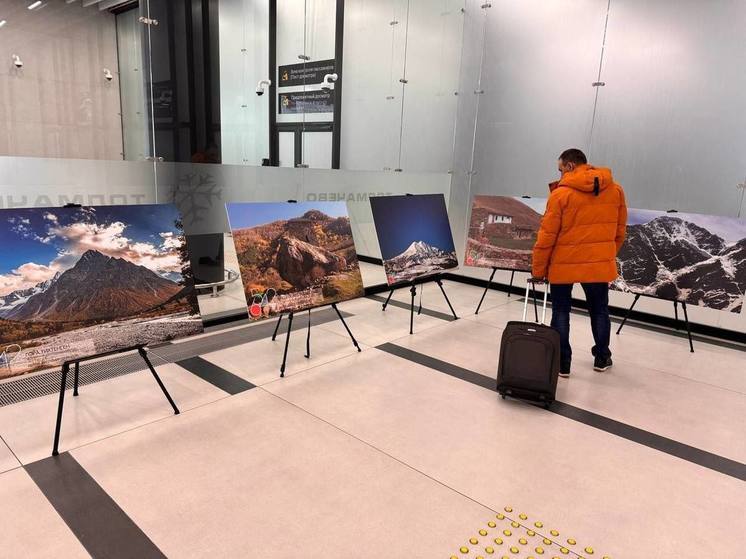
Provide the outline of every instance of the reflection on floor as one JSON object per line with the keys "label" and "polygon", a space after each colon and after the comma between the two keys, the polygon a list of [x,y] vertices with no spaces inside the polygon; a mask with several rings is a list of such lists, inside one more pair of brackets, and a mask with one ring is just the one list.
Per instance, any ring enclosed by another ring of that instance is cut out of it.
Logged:
{"label": "reflection on floor", "polygon": [[[217,296],[210,290],[201,290],[198,294],[198,302],[201,315],[205,321],[225,316],[245,314],[246,310],[246,301],[242,284],[239,277],[236,281],[227,284],[219,290]],[[239,269],[237,257],[231,234],[227,232],[224,236],[224,268],[238,273]]]}
{"label": "reflection on floor", "polygon": [[[60,458],[49,458],[57,396],[51,395],[0,408],[0,525],[4,527],[1,557],[78,557],[107,548],[107,556],[314,558],[335,557],[576,557],[651,558],[740,557],[746,554],[744,503],[746,499],[746,352],[700,342],[692,355],[681,339],[631,326],[613,340],[615,366],[605,374],[592,372],[590,328],[584,316],[573,317],[575,362],[571,378],[560,380],[558,400],[592,418],[588,421],[497,397],[493,389],[502,328],[508,320],[521,318],[521,299],[490,291],[478,316],[473,315],[481,289],[448,281],[444,285],[460,319],[447,321],[448,307],[436,285],[424,285],[423,306],[435,312],[415,316],[415,335],[409,336],[409,310],[393,304],[383,313],[379,299],[360,299],[339,305],[364,351],[356,353],[340,321],[312,314],[311,358],[305,356],[305,315],[290,340],[287,378],[278,378],[285,330],[274,343],[267,323],[244,329],[226,329],[204,335],[206,352],[198,357],[178,357],[179,343],[164,347],[155,364],[183,413],[175,417],[147,372],[136,372],[83,387],[80,397],[67,400]],[[237,333],[234,347],[210,346],[210,338],[227,331]],[[409,305],[409,290],[399,289],[393,299]],[[261,336],[248,335],[253,328],[263,328]],[[673,441],[655,447],[649,440]]]}

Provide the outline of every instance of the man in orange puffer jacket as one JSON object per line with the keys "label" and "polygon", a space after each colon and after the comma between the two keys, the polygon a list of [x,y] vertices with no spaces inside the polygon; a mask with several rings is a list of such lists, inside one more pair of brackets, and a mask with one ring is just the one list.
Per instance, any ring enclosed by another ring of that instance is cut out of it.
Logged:
{"label": "man in orange puffer jacket", "polygon": [[561,340],[560,376],[568,377],[571,369],[572,350],[569,341],[571,298],[574,283],[581,283],[586,296],[595,345],[592,349],[595,371],[606,371],[612,364],[609,346],[611,328],[608,307],[609,283],[617,277],[616,256],[624,241],[627,218],[625,195],[622,187],[614,182],[610,169],[588,165],[586,157],[579,149],[569,149],[562,153],[557,164],[562,178],[550,186],[550,194],[533,253],[533,278],[549,279],[552,302],[552,327],[559,331]]}

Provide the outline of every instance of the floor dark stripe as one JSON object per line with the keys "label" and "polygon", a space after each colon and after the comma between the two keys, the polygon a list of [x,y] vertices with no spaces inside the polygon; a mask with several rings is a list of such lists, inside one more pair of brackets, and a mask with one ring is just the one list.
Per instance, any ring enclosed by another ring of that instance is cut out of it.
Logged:
{"label": "floor dark stripe", "polygon": [[95,558],[120,559],[130,559],[134,557],[141,559],[157,558],[161,559],[166,557],[150,539],[127,515],[75,459],[67,452],[56,457],[52,457],[24,466],[28,473],[91,556]]}
{"label": "floor dark stripe", "polygon": [[[423,307],[421,313],[422,314],[447,321],[454,321],[455,319],[453,315],[429,309]],[[388,302],[389,306],[393,306],[404,309],[408,311],[410,310],[411,306],[410,304],[395,300],[393,298]],[[375,295],[371,295],[366,298],[383,303],[386,301],[386,297]],[[419,306],[416,302],[415,307],[415,314]]]}
{"label": "floor dark stripe", "polygon": [[746,464],[741,463],[685,444],[594,413],[562,402],[556,401],[549,410],[552,412],[618,436],[683,459],[741,480],[746,481]]}
{"label": "floor dark stripe", "polygon": [[191,372],[200,378],[232,395],[246,391],[256,387],[256,386],[243,378],[228,371],[201,357],[194,357],[175,362],[177,365]]}
{"label": "floor dark stripe", "polygon": [[452,364],[392,343],[385,343],[376,347],[378,349],[397,356],[406,359],[466,381],[491,390],[495,390],[496,386],[496,380],[481,374]]}
{"label": "floor dark stripe", "polygon": [[[685,460],[738,479],[746,481],[746,464],[741,463],[656,434],[556,400],[549,411],[592,427]],[[385,343],[377,346],[377,349],[491,390],[496,390],[496,383],[495,379],[392,343]]]}

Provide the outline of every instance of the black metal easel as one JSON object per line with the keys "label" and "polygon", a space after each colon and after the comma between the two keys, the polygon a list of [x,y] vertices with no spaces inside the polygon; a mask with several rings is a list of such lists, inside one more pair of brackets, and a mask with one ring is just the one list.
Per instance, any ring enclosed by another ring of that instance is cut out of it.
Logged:
{"label": "black metal easel", "polygon": [[[294,314],[293,311],[288,314],[288,325],[282,363],[280,370],[281,374],[280,376],[283,377],[285,372],[290,336]],[[332,303],[331,306],[338,316],[358,352],[362,351],[357,341],[338,308],[336,303]],[[306,343],[306,353],[303,355],[307,358],[310,358],[310,353],[311,309],[308,309],[308,323]],[[284,313],[280,313],[274,332],[271,339],[275,342],[280,325]]]}
{"label": "black metal easel", "polygon": [[[499,270],[508,271],[512,272],[507,294],[510,298],[516,270],[504,268],[492,267],[492,271],[475,312],[475,316],[478,314],[495,274]],[[532,291],[536,322],[538,322],[538,309],[535,289]]]}
{"label": "black metal easel", "polygon": [[[439,287],[448,305],[450,310],[454,317],[454,320],[458,320],[456,313],[452,306],[443,286],[441,276],[436,276],[433,278],[427,278],[422,281],[418,282],[413,281],[410,285],[411,302],[410,309],[410,334],[413,334],[413,325],[415,301],[417,290],[416,286],[418,283],[421,285],[429,281],[435,281]],[[385,311],[396,287],[392,287],[381,309]],[[417,315],[421,314],[422,308],[421,303]]]}
{"label": "black metal easel", "polygon": [[[674,304],[675,324],[675,328],[678,332],[679,328],[678,303],[681,303],[684,316],[688,339],[690,348],[690,352],[694,353],[693,343],[690,325],[688,318],[687,307],[684,301],[664,299],[670,301]],[[626,323],[639,299],[644,295],[641,294],[635,294],[635,298],[626,313],[616,333],[618,335],[620,334],[622,329]]]}
{"label": "black metal easel", "polygon": [[138,345],[122,349],[101,353],[72,360],[66,361],[62,364],[61,382],[52,455],[56,457],[59,453],[58,449],[61,430],[65,394],[68,374],[70,370],[70,366],[74,364],[74,373],[73,396],[78,396],[80,363],[82,362],[131,351],[137,351],[147,365],[156,381],[172,407],[175,415],[180,414],[179,410],[162,381],[155,370],[147,355],[147,348],[142,345]]}

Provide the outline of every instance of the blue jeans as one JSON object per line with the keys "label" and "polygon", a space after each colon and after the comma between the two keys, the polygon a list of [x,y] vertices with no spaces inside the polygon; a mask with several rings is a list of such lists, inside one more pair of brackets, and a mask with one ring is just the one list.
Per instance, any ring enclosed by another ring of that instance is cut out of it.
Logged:
{"label": "blue jeans", "polygon": [[[594,357],[612,357],[609,348],[611,326],[608,307],[608,296],[609,288],[607,283],[583,283],[581,285],[585,293],[591,322],[591,328],[595,344],[591,351]],[[552,315],[551,326],[559,332],[561,341],[560,354],[561,372],[570,372],[572,357],[572,350],[569,339],[570,329],[571,295],[572,297],[573,284],[551,284]]]}

